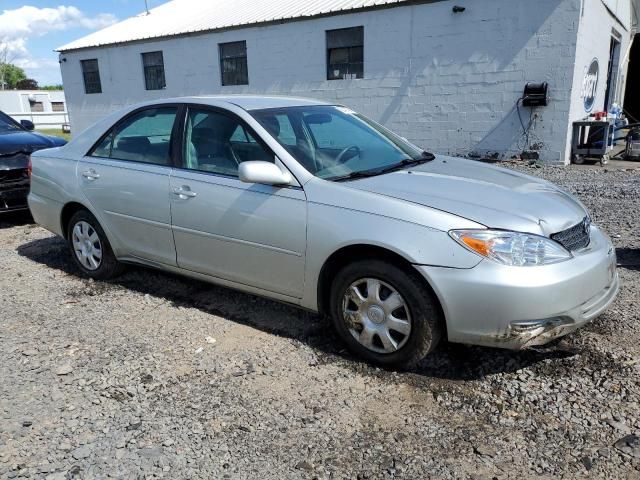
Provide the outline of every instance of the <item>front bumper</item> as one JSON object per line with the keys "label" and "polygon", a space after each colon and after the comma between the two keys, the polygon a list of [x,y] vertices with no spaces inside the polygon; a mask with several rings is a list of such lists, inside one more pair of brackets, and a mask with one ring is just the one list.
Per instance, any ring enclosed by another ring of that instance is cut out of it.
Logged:
{"label": "front bumper", "polygon": [[574,258],[557,264],[538,267],[508,267],[485,259],[471,270],[421,266],[415,267],[432,285],[442,305],[447,325],[448,337],[451,342],[515,349],[544,344],[573,331],[600,315],[614,301],[619,289],[615,251],[609,239],[597,227],[591,226],[591,243],[587,248],[575,253]]}
{"label": "front bumper", "polygon": [[0,182],[0,213],[13,211],[26,210],[30,207],[28,207],[27,199],[29,192],[28,182],[26,182],[26,186],[21,186],[17,187],[13,186],[4,186]]}
{"label": "front bumper", "polygon": [[27,198],[30,187],[30,181],[28,173],[28,169],[29,155],[23,152],[19,152],[14,154],[0,154],[0,213],[11,211],[24,210],[28,209]]}

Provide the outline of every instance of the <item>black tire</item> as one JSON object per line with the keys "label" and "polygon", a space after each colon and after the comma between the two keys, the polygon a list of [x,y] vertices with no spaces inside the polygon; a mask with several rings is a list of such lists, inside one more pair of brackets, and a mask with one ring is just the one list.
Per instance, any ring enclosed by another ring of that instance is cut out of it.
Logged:
{"label": "black tire", "polygon": [[[84,276],[99,280],[107,280],[118,276],[124,271],[124,267],[116,258],[106,235],[96,218],[88,210],[78,210],[71,218],[67,226],[67,239],[70,252],[73,260]],[[102,253],[102,257],[97,268],[93,269],[88,268],[79,258],[74,247],[74,229],[81,221],[89,225],[92,231],[96,233],[99,239],[100,249]]]}
{"label": "black tire", "polygon": [[[334,326],[338,334],[353,353],[371,363],[385,367],[411,368],[437,347],[443,332],[443,323],[437,301],[419,274],[400,267],[390,262],[381,260],[362,260],[347,265],[335,276],[331,289],[330,312]],[[411,330],[403,346],[391,353],[378,353],[364,346],[353,336],[348,327],[343,314],[343,298],[348,288],[355,282],[364,278],[372,278],[382,281],[395,289],[403,298],[409,311],[411,319]]]}

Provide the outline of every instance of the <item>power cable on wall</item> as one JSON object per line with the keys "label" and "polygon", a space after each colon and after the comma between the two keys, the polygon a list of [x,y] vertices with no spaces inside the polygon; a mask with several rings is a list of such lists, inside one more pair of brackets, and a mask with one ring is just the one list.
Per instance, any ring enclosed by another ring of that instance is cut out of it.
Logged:
{"label": "power cable on wall", "polygon": [[539,140],[537,136],[535,136],[535,126],[538,116],[533,112],[533,108],[530,109],[528,123],[525,125],[522,115],[520,106],[525,97],[520,97],[516,102],[516,108],[519,121],[522,128],[522,134],[518,140],[517,145],[519,152],[524,153],[530,149],[532,137],[537,141]]}

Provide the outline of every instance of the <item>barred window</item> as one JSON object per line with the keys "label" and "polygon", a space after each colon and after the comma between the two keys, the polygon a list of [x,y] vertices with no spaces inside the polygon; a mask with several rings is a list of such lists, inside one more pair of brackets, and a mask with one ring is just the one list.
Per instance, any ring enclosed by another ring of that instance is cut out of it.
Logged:
{"label": "barred window", "polygon": [[52,110],[54,112],[63,112],[65,111],[65,107],[64,102],[51,102]]}
{"label": "barred window", "polygon": [[44,112],[44,107],[43,102],[39,101],[33,101],[35,102],[30,102],[30,108],[31,112]]}
{"label": "barred window", "polygon": [[364,27],[353,27],[344,29],[330,30],[326,31],[327,55],[327,80],[348,79],[356,79],[363,78],[363,61]]}
{"label": "barred window", "polygon": [[157,90],[164,89],[166,86],[163,56],[162,50],[154,52],[142,53],[142,57],[144,72],[146,90]]}
{"label": "barred window", "polygon": [[246,41],[239,41],[237,42],[225,43],[219,44],[219,49],[221,76],[221,82],[223,86],[232,85],[248,85],[248,74]]}
{"label": "barred window", "polygon": [[81,60],[81,65],[85,89],[85,94],[97,94],[102,93],[100,75],[98,63],[98,59],[90,59],[86,60]]}

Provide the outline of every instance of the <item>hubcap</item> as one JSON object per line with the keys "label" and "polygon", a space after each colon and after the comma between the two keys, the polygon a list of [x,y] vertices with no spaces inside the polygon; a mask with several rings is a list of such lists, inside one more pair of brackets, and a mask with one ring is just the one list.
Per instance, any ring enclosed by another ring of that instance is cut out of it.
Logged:
{"label": "hubcap", "polygon": [[411,330],[411,319],[409,310],[405,301],[395,288],[384,282],[373,278],[363,278],[351,284],[344,294],[342,306],[343,310],[343,318],[352,336],[362,345],[368,349],[377,353],[392,353],[403,347],[409,338]]}
{"label": "hubcap", "polygon": [[88,223],[84,221],[77,222],[72,231],[72,243],[76,257],[84,268],[92,271],[99,268],[102,260],[102,247],[99,236],[93,227]]}

